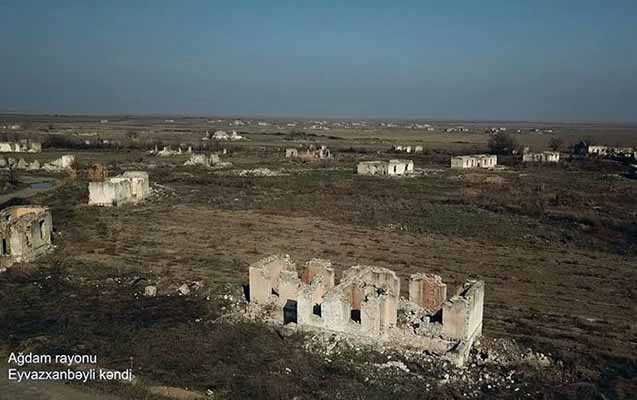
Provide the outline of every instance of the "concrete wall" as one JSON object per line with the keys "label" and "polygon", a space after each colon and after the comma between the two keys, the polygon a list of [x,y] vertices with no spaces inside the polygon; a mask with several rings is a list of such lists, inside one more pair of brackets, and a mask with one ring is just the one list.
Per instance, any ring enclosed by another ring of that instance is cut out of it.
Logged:
{"label": "concrete wall", "polygon": [[474,168],[476,165],[476,160],[473,158],[469,156],[458,156],[456,157],[452,157],[451,160],[451,168],[457,169],[461,169]]}
{"label": "concrete wall", "polygon": [[480,155],[457,156],[451,158],[451,168],[458,169],[481,168],[491,168],[497,166],[497,156],[493,155],[479,154]]}
{"label": "concrete wall", "polygon": [[415,274],[411,276],[409,286],[409,300],[430,311],[437,311],[446,300],[447,294],[447,285],[443,283],[440,276],[433,274]]}
{"label": "concrete wall", "polygon": [[367,161],[365,162],[359,162],[357,165],[356,173],[360,175],[387,175],[387,169],[388,165],[386,163],[379,161]]}
{"label": "concrete wall", "polygon": [[0,266],[6,267],[16,262],[30,261],[39,256],[47,252],[51,247],[52,216],[47,207],[33,206],[17,206],[7,208],[0,213]]}
{"label": "concrete wall", "polygon": [[149,182],[148,173],[141,171],[129,171],[121,175],[110,178],[101,182],[89,182],[89,205],[110,206],[118,206],[130,203],[136,203],[145,199],[151,192]]}
{"label": "concrete wall", "polygon": [[409,160],[389,160],[387,170],[389,175],[404,175],[413,172],[413,161]]}
{"label": "concrete wall", "polygon": [[414,166],[412,160],[392,160],[388,161],[370,161],[360,162],[357,164],[356,173],[362,175],[395,175],[395,176],[407,174],[413,172]]}
{"label": "concrete wall", "polygon": [[[431,304],[429,311],[411,302],[400,302],[400,281],[393,271],[380,267],[357,265],[343,271],[341,282],[334,287],[334,272],[329,261],[316,259],[307,262],[300,278],[289,256],[272,256],[249,266],[250,302],[273,305],[275,309],[265,308],[272,319],[290,322],[284,316],[284,307],[291,299],[296,305],[296,322],[301,326],[321,328],[349,334],[394,341],[443,356],[460,367],[466,360],[474,340],[481,335],[484,297],[484,283],[480,281],[468,281],[458,294],[442,304],[441,308],[436,307],[446,298],[446,286],[438,275],[416,274],[410,282],[410,299],[416,302]],[[414,317],[398,324],[398,313],[399,307]],[[442,313],[442,323],[434,317],[439,309]]]}
{"label": "concrete wall", "polygon": [[[250,301],[252,302],[264,304],[268,302],[270,297],[274,292],[279,294],[280,275],[282,271],[291,271],[296,273],[296,267],[291,261],[289,255],[274,255],[251,265],[249,269]],[[285,295],[289,294],[291,289],[289,283],[284,284]]]}
{"label": "concrete wall", "polygon": [[555,163],[559,162],[560,156],[560,152],[542,152],[540,153],[527,153],[523,154],[523,162],[551,162]]}
{"label": "concrete wall", "polygon": [[480,281],[472,281],[466,283],[462,292],[443,304],[442,309],[442,335],[451,339],[468,340],[481,334],[483,314],[484,294],[484,282]]}
{"label": "concrete wall", "polygon": [[21,140],[17,142],[0,142],[0,152],[21,152],[38,153],[42,151],[41,143],[37,142],[33,142],[29,140]]}

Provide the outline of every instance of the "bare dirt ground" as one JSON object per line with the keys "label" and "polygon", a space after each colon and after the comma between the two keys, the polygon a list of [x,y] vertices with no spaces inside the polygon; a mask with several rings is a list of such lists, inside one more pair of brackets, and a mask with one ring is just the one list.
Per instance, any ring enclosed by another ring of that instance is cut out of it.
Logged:
{"label": "bare dirt ground", "polygon": [[[0,343],[7,349],[53,352],[95,352],[109,368],[122,367],[134,356],[137,373],[150,384],[212,391],[219,398],[465,398],[462,384],[448,386],[432,369],[406,362],[417,373],[371,376],[360,367],[380,357],[375,351],[351,350],[330,361],[305,349],[308,338],[302,334],[286,335],[260,323],[215,322],[232,307],[223,295],[240,296],[250,263],[275,253],[290,254],[299,264],[313,257],[330,259],[339,272],[356,263],[393,268],[404,281],[412,273],[425,271],[440,274],[452,291],[467,279],[482,279],[486,282],[484,338],[509,340],[552,357],[555,368],[547,371],[515,367],[516,378],[529,384],[523,395],[511,388],[478,385],[473,398],[633,398],[637,390],[637,289],[637,215],[635,182],[622,177],[623,165],[614,162],[571,160],[558,167],[512,165],[500,172],[450,171],[444,143],[433,139],[430,153],[409,156],[423,173],[416,178],[390,179],[357,177],[351,171],[357,160],[396,157],[385,143],[405,139],[428,145],[416,137],[385,135],[380,142],[358,133],[350,138],[324,139],[341,149],[334,161],[312,164],[286,160],[279,150],[293,143],[322,143],[321,137],[296,141],[260,132],[248,143],[226,145],[230,152],[221,159],[234,163],[229,169],[213,170],[182,166],[188,156],[152,157],[136,147],[118,149],[45,149],[46,158],[73,152],[84,169],[96,161],[106,164],[112,174],[131,169],[148,169],[158,192],[154,199],[136,207],[102,208],[86,207],[87,191],[83,173],[55,190],[23,201],[52,206],[55,231],[56,252],[34,263],[15,267],[0,276]],[[240,176],[235,172],[259,167],[287,171],[285,176],[260,177]],[[485,145],[481,133],[449,146],[452,152]],[[176,288],[199,281],[205,289],[190,296],[176,296]],[[147,392],[107,388],[125,398],[150,398]],[[140,295],[147,283],[158,286],[158,298],[145,298]],[[590,133],[584,127],[563,133],[572,139]],[[182,134],[200,140],[202,127],[191,127]],[[164,140],[187,141],[181,134],[166,132]],[[480,373],[500,374],[489,366]],[[500,366],[505,376],[514,368]]]}

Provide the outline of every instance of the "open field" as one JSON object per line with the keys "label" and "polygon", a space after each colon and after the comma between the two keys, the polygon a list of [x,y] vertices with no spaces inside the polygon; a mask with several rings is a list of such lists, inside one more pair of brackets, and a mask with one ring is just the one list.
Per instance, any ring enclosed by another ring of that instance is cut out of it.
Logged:
{"label": "open field", "polygon": [[[339,273],[355,263],[393,268],[404,282],[414,272],[438,273],[453,291],[467,279],[482,279],[486,285],[484,339],[506,338],[559,360],[561,374],[519,369],[520,379],[529,382],[528,398],[634,398],[637,388],[637,181],[624,178],[625,165],[609,160],[571,159],[554,166],[522,165],[510,160],[505,169],[494,171],[458,171],[449,169],[449,154],[486,151],[487,133],[421,133],[410,130],[336,130],[298,134],[287,130],[244,128],[250,141],[224,144],[231,167],[217,170],[182,165],[188,156],[157,157],[146,154],[153,142],[200,145],[203,132],[216,130],[206,120],[192,119],[169,124],[160,119],[110,119],[106,125],[93,118],[32,116],[21,135],[42,138],[60,136],[76,141],[72,133],[98,131],[101,138],[121,141],[119,148],[91,146],[83,149],[48,147],[40,154],[17,155],[26,159],[51,160],[63,154],[75,154],[82,171],[75,178],[52,174],[63,184],[50,192],[38,193],[22,201],[52,207],[56,250],[33,263],[15,266],[0,275],[0,351],[81,352],[98,354],[108,368],[124,368],[133,356],[137,374],[149,382],[216,393],[214,398],[464,398],[463,390],[443,385],[425,392],[424,380],[409,376],[383,376],[371,381],[360,370],[361,363],[381,357],[375,351],[344,353],[330,362],[304,349],[305,335],[282,336],[276,329],[255,322],[215,323],[230,306],[220,294],[238,294],[247,282],[249,264],[272,254],[285,253],[300,261],[316,257],[330,259]],[[111,208],[88,207],[86,169],[97,161],[107,166],[111,176],[125,170],[147,170],[160,193],[142,205]],[[637,128],[565,125],[551,125],[568,145],[587,135],[601,143],[637,145]],[[411,158],[421,174],[406,178],[363,177],[352,173],[357,160]],[[336,153],[335,160],[307,163],[285,159],[282,148],[311,143],[326,144]],[[201,280],[205,292],[182,297],[173,295],[179,284]],[[108,393],[95,396],[155,397],[115,385],[102,388]],[[388,152],[392,144],[424,145],[425,153],[396,155]],[[515,391],[482,387],[476,397],[519,398]],[[542,150],[551,135],[523,135],[517,141]],[[236,172],[263,167],[284,173],[279,176],[239,176]],[[143,298],[140,293],[149,282],[160,288],[158,298]],[[410,364],[411,369],[427,375],[425,367]],[[493,124],[464,123],[481,130]]]}

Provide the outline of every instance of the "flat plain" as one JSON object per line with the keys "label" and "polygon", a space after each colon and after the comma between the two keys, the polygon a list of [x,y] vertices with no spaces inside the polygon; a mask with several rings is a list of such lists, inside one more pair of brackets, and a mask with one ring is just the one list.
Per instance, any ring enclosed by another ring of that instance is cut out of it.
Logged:
{"label": "flat plain", "polygon": [[[201,141],[205,132],[233,128],[198,118],[182,118],[171,124],[158,117],[109,117],[108,123],[99,123],[100,117],[4,116],[5,121],[21,121],[24,129],[4,135],[37,138],[45,143],[44,153],[17,155],[26,159],[51,160],[63,154],[75,154],[80,170],[72,176],[21,171],[19,179],[47,175],[63,182],[58,188],[14,201],[52,207],[56,249],[33,263],[15,266],[0,275],[0,345],[1,351],[92,352],[109,368],[124,368],[133,357],[137,373],[149,382],[216,393],[214,398],[388,398],[464,398],[462,386],[443,385],[424,392],[424,383],[412,377],[382,377],[373,382],[355,366],[378,355],[359,352],[329,363],[304,348],[304,334],[283,337],[274,329],[256,322],[214,323],[230,306],[223,295],[241,293],[250,264],[273,254],[289,254],[299,262],[315,257],[330,259],[339,272],[354,264],[377,265],[395,270],[403,281],[416,272],[436,272],[454,290],[467,279],[482,279],[486,284],[484,336],[490,339],[502,338],[551,356],[562,375],[529,371],[529,398],[632,398],[637,392],[637,181],[624,177],[627,166],[614,160],[568,157],[569,147],[584,138],[611,145],[637,146],[637,127],[564,124],[547,125],[555,132],[541,135],[525,132],[533,123],[463,123],[471,132],[447,133],[373,126],[368,129],[313,129],[243,126],[234,128],[249,140],[233,142]],[[502,158],[504,168],[491,171],[449,169],[450,155],[486,152],[489,135],[483,129],[494,124],[506,126],[521,145],[544,151],[552,137],[562,138],[563,161],[556,165],[524,165],[511,156]],[[158,194],[141,205],[112,208],[88,207],[87,168],[96,163],[105,164],[111,176],[125,170],[147,170]],[[359,160],[411,158],[419,174],[404,178],[357,176],[353,169]],[[184,165],[188,154],[160,157],[147,153],[155,146],[180,146],[198,151],[227,151],[220,158],[233,164],[220,170]],[[335,155],[332,160],[309,162],[286,159],[284,148],[326,144]],[[156,398],[138,389],[109,385],[97,397]],[[175,296],[176,287],[192,281],[203,282],[204,292],[190,296]],[[475,397],[518,398],[516,393],[504,388],[493,390],[481,386]],[[391,145],[423,145],[423,153],[392,154]],[[160,296],[148,299],[140,295],[148,282],[158,286]],[[277,172],[269,176],[241,175],[258,167]]]}

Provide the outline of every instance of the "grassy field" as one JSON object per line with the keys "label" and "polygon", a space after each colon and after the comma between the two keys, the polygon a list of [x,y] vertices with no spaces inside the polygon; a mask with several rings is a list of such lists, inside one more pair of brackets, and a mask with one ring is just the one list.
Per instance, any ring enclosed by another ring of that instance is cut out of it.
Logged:
{"label": "grassy field", "polygon": [[[112,174],[131,169],[148,169],[152,181],[167,187],[154,199],[139,206],[110,209],[87,207],[87,185],[83,173],[56,190],[25,201],[49,205],[53,211],[56,251],[34,263],[15,267],[0,276],[0,345],[5,351],[16,348],[60,353],[81,351],[97,353],[109,368],[122,368],[133,357],[139,374],[149,381],[204,391],[210,389],[223,398],[463,398],[461,387],[445,386],[424,393],[425,382],[412,377],[386,376],[369,382],[360,365],[379,356],[373,351],[346,353],[331,362],[304,350],[305,335],[281,336],[277,330],[257,323],[214,323],[229,305],[219,294],[240,292],[249,264],[274,253],[287,253],[300,262],[315,256],[330,259],[339,272],[357,263],[390,267],[404,280],[415,271],[439,273],[452,291],[467,279],[483,279],[486,284],[484,335],[488,338],[506,338],[550,355],[564,364],[559,375],[530,371],[524,375],[537,398],[629,398],[637,391],[637,290],[633,284],[637,277],[637,184],[622,177],[623,165],[603,160],[572,160],[556,166],[512,165],[498,172],[449,170],[447,153],[461,150],[434,140],[431,151],[411,157],[422,174],[404,179],[361,177],[352,173],[356,160],[396,157],[386,152],[395,136],[382,137],[383,143],[356,137],[327,140],[341,150],[334,161],[312,164],[286,160],[279,149],[290,145],[281,135],[262,135],[249,143],[231,146],[223,160],[234,163],[229,169],[215,170],[183,166],[186,156],[156,158],[136,149],[114,151],[51,149],[33,157],[51,159],[73,151],[83,169],[96,162],[105,163]],[[234,172],[259,167],[283,170],[287,176],[239,177]],[[173,296],[178,285],[201,280],[205,291],[188,297]],[[515,393],[485,390],[479,395],[488,398],[516,398]],[[156,284],[161,295],[156,298],[141,297],[144,285]],[[477,148],[485,144],[477,134],[465,140]],[[137,396],[123,390],[121,396]]]}

